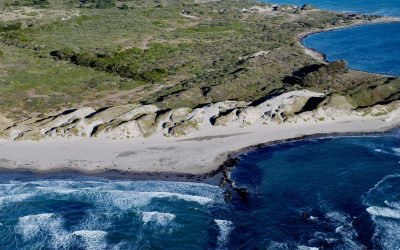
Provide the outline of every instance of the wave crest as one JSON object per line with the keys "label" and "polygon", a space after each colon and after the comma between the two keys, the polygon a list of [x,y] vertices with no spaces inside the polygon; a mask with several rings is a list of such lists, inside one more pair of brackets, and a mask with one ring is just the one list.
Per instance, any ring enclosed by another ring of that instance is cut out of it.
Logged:
{"label": "wave crest", "polygon": [[154,222],[159,225],[164,226],[165,226],[171,223],[176,217],[176,215],[170,213],[152,212],[143,212],[142,215],[142,220],[145,225],[149,223],[150,222]]}
{"label": "wave crest", "polygon": [[214,220],[219,229],[218,244],[218,249],[225,249],[229,239],[229,235],[232,230],[233,230],[234,226],[232,222],[227,220],[222,220],[216,219]]}

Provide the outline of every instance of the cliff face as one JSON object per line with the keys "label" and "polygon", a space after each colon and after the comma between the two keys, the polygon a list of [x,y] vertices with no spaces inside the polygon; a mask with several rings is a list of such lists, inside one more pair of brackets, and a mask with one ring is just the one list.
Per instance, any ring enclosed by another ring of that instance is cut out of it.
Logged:
{"label": "cliff face", "polygon": [[400,101],[395,101],[385,105],[376,105],[371,107],[355,109],[350,100],[346,97],[338,95],[331,95],[327,96],[323,94],[306,90],[286,92],[256,105],[249,103],[234,101],[227,101],[209,104],[203,107],[193,109],[189,108],[167,109],[162,110],[154,105],[126,105],[103,108],[96,110],[89,107],[65,110],[58,112],[35,116],[19,122],[13,122],[4,117],[0,117],[1,138],[12,140],[39,140],[57,138],[73,138],[96,137],[112,139],[132,139],[140,137],[160,136],[168,136],[179,137],[188,135],[196,131],[209,129],[212,134],[212,127],[223,126],[245,127],[257,124],[262,124],[266,126],[287,123],[305,123],[328,122],[367,117],[385,117],[397,111],[400,106]]}

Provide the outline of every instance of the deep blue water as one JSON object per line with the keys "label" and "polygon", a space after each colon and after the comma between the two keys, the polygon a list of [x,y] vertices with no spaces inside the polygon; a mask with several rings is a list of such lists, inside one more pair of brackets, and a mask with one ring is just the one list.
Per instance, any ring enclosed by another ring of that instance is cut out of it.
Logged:
{"label": "deep blue water", "polygon": [[[350,68],[374,73],[379,73],[394,76],[400,76],[400,51],[399,47],[400,43],[400,23],[393,23],[389,24],[369,25],[360,27],[356,27],[329,32],[321,33],[309,36],[303,41],[306,46],[321,52],[326,55],[328,61],[333,61],[342,59],[347,61]],[[400,17],[400,0],[381,0],[377,1],[369,0],[310,0],[306,1],[292,0],[275,0],[271,2],[282,4],[294,4],[300,6],[305,3],[310,3],[320,8],[329,10],[340,11],[348,11],[363,14],[374,14]]]}
{"label": "deep blue water", "polygon": [[231,223],[224,220],[219,220],[218,214],[213,211],[217,206],[219,211],[223,211],[224,205],[223,190],[215,186],[204,184],[174,182],[107,180],[99,178],[75,177],[62,177],[41,179],[20,175],[2,174],[0,182],[0,249],[92,249],[96,250],[105,249],[195,249],[216,248],[225,244],[224,236],[229,233]]}
{"label": "deep blue water", "polygon": [[346,60],[351,68],[369,72],[385,74],[395,76],[400,76],[400,23],[389,23],[385,24],[365,25],[362,26],[315,34],[308,37],[303,40],[304,45],[315,50],[325,53],[327,61],[334,61],[342,59]]}
{"label": "deep blue water", "polygon": [[39,178],[28,175],[2,174],[0,180],[0,249],[303,249],[314,247],[329,249],[398,249],[400,243],[400,132],[376,136],[312,139],[269,146],[241,156],[240,161],[231,174],[238,187],[247,188],[248,195],[240,195],[234,191],[231,202],[225,202],[225,190],[209,184],[176,182],[113,180],[83,177],[55,177]]}
{"label": "deep blue water", "polygon": [[[61,176],[41,178],[26,174],[0,174],[0,249],[261,249],[311,249],[315,248],[334,249],[399,249],[400,243],[400,137],[397,131],[379,136],[343,137],[304,140],[266,147],[242,156],[232,174],[237,186],[247,188],[248,195],[233,194],[231,202],[225,202],[225,190],[213,185],[195,183],[148,181],[112,180],[75,176]],[[305,44],[328,54],[328,60],[347,59],[352,67],[369,71],[392,74],[399,63],[397,58],[400,32],[397,25],[384,24],[360,27],[314,35],[305,40]],[[338,10],[350,10],[362,13],[376,13],[399,16],[399,1],[337,1],[309,0],[322,8]]]}
{"label": "deep blue water", "polygon": [[314,247],[328,249],[400,249],[400,139],[398,131],[390,134],[373,137],[349,137],[306,140],[267,147],[241,157],[241,161],[232,176],[238,186],[250,188],[250,195],[246,203],[236,202],[238,209],[235,209],[233,221],[236,229],[232,232],[232,245],[254,248],[268,246],[272,249],[297,249],[303,247]]}
{"label": "deep blue water", "polygon": [[264,2],[270,2],[278,4],[291,4],[301,6],[306,3],[311,4],[321,9],[337,11],[350,12],[367,14],[371,14],[389,16],[400,16],[400,1],[396,0],[268,0]]}

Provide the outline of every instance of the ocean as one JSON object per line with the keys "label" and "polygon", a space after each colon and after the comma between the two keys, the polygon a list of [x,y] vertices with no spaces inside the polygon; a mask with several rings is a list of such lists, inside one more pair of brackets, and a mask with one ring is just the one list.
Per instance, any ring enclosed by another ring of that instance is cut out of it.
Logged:
{"label": "ocean", "polygon": [[400,16],[400,2],[397,0],[378,0],[380,1],[372,0],[309,0],[272,0],[270,1],[264,1],[279,4],[288,4],[292,5],[301,6],[304,4],[310,4],[321,9],[344,12],[367,14],[387,16]]}
{"label": "ocean", "polygon": [[396,130],[390,133],[367,136],[316,138],[278,144],[265,147],[241,156],[231,175],[237,188],[245,188],[248,192],[233,192],[231,196],[226,195],[227,189],[204,183],[161,181],[136,181],[95,177],[59,175],[48,177],[40,177],[25,173],[2,174],[0,180],[0,232],[1,236],[0,249],[261,249],[396,249],[400,244],[400,132]]}
{"label": "ocean", "polygon": [[366,25],[327,32],[318,33],[307,37],[302,41],[304,45],[317,51],[323,52],[326,56],[326,60],[331,62],[343,59],[347,62],[350,68],[375,73],[379,73],[392,76],[400,76],[400,51],[398,48],[400,44],[400,23],[388,23],[384,24],[380,24]]}
{"label": "ocean", "polygon": [[[229,196],[225,188],[205,183],[116,179],[63,174],[56,174],[46,177],[33,175],[29,173],[1,173],[0,178],[0,249],[262,249],[397,249],[400,245],[400,132],[396,130],[389,133],[366,136],[318,138],[283,143],[262,148],[241,156],[231,175],[236,187],[246,189],[246,192],[234,192]],[[359,68],[367,71],[392,74],[397,74],[390,65],[399,66],[398,57],[389,63],[390,54],[398,54],[398,26],[390,24],[366,26],[312,35],[304,41],[307,45],[326,53],[329,60],[346,59],[352,68],[362,67],[369,60],[383,66],[380,68]],[[317,6],[328,9],[390,15],[399,15],[399,1],[315,1]],[[325,44],[334,44],[332,53]],[[353,61],[354,58],[365,62]],[[387,42],[393,47],[386,47]]]}
{"label": "ocean", "polygon": [[[330,62],[342,59],[346,61],[351,69],[394,76],[400,76],[400,52],[399,48],[400,40],[400,23],[387,23],[383,24],[367,25],[343,29],[315,34],[307,37],[303,41],[304,45],[315,50],[323,53]],[[306,2],[319,8],[337,11],[348,12],[352,12],[364,14],[372,14],[395,17],[400,17],[400,1],[396,0],[374,1],[370,0],[362,1],[353,0],[349,1],[339,0],[341,1],[315,0],[306,1],[288,0],[275,0],[274,3],[285,4],[294,4],[300,6]]]}
{"label": "ocean", "polygon": [[232,176],[238,186],[248,188],[249,194],[245,202],[238,199],[234,203],[238,208],[234,209],[232,221],[237,229],[232,231],[231,246],[241,246],[247,249],[267,248],[274,249],[352,249],[398,249],[400,242],[400,136],[399,130],[391,133],[372,136],[338,137],[305,140],[280,144],[263,148],[242,156]]}

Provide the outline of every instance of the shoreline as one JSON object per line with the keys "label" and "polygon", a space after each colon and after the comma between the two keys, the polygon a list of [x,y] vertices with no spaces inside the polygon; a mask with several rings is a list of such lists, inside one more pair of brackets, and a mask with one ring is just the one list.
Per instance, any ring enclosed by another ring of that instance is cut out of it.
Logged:
{"label": "shoreline", "polygon": [[[383,17],[369,21],[359,21],[352,24],[346,25],[342,25],[325,29],[317,29],[301,33],[296,35],[296,42],[303,48],[305,53],[314,59],[321,63],[326,64],[330,63],[326,59],[326,55],[322,52],[316,50],[312,48],[306,46],[303,42],[303,40],[310,36],[321,33],[335,31],[357,27],[362,26],[371,25],[375,25],[393,23],[400,23],[400,17]],[[351,69],[349,70],[368,73],[377,76],[394,77],[398,77],[385,74],[379,73],[370,72],[356,69]]]}
{"label": "shoreline", "polygon": [[44,171],[35,171],[35,169],[25,168],[21,168],[13,169],[0,167],[0,174],[7,174],[14,175],[18,174],[41,178],[76,177],[99,178],[103,178],[109,180],[117,179],[118,180],[145,181],[173,181],[198,182],[219,185],[225,181],[232,181],[229,176],[230,172],[240,160],[239,159],[241,155],[253,152],[259,149],[276,145],[314,139],[319,140],[330,138],[367,136],[380,135],[400,128],[400,122],[399,124],[385,128],[379,131],[361,132],[320,133],[267,142],[249,146],[230,153],[227,159],[219,167],[212,171],[207,173],[201,174],[158,172],[135,172],[110,169],[111,170],[96,172],[87,172],[78,170],[64,169],[51,169]]}
{"label": "shoreline", "polygon": [[[229,171],[236,163],[239,156],[259,148],[290,141],[305,140],[309,138],[321,138],[327,136],[365,135],[385,132],[400,126],[400,115],[397,111],[377,117],[356,117],[349,115],[339,115],[337,120],[333,119],[329,121],[308,121],[274,123],[266,125],[262,120],[250,125],[236,124],[215,127],[204,123],[199,130],[184,136],[178,137],[171,136],[167,137],[162,134],[157,134],[148,138],[121,139],[93,138],[79,137],[66,139],[60,138],[38,141],[12,141],[5,139],[0,139],[0,172],[29,173],[40,176],[64,174],[69,175],[82,175],[90,177],[123,178],[138,180],[164,180],[205,182],[209,181],[216,183],[220,180],[229,180]],[[303,39],[313,34],[365,25],[370,25],[396,22],[400,24],[400,18],[384,17],[368,21],[359,21],[350,25],[308,31],[297,35],[297,41],[307,54],[322,63],[327,63],[322,53],[307,47],[302,43]]]}
{"label": "shoreline", "polygon": [[[27,172],[43,176],[67,173],[96,177],[115,178],[124,178],[138,180],[176,180],[217,183],[227,178],[230,170],[237,162],[239,156],[262,147],[291,141],[304,140],[311,138],[322,138],[328,136],[363,135],[387,132],[400,126],[400,116],[396,116],[387,121],[386,117],[349,119],[341,121],[334,121],[310,123],[279,124],[273,125],[256,124],[246,128],[239,127],[227,129],[226,127],[217,128],[214,134],[207,133],[210,131],[199,131],[182,138],[157,138],[153,139],[109,141],[101,139],[55,140],[50,140],[38,142],[27,141],[17,142],[0,140],[0,171],[16,173]],[[118,155],[126,153],[126,158],[119,164],[117,163]],[[126,148],[142,149],[138,152],[126,151]],[[169,157],[169,164],[164,164],[165,158]],[[157,143],[160,148],[154,148]],[[166,151],[160,154],[156,151]],[[23,157],[19,152],[24,152]],[[146,143],[142,140],[150,140]],[[93,150],[87,150],[90,146]]]}

